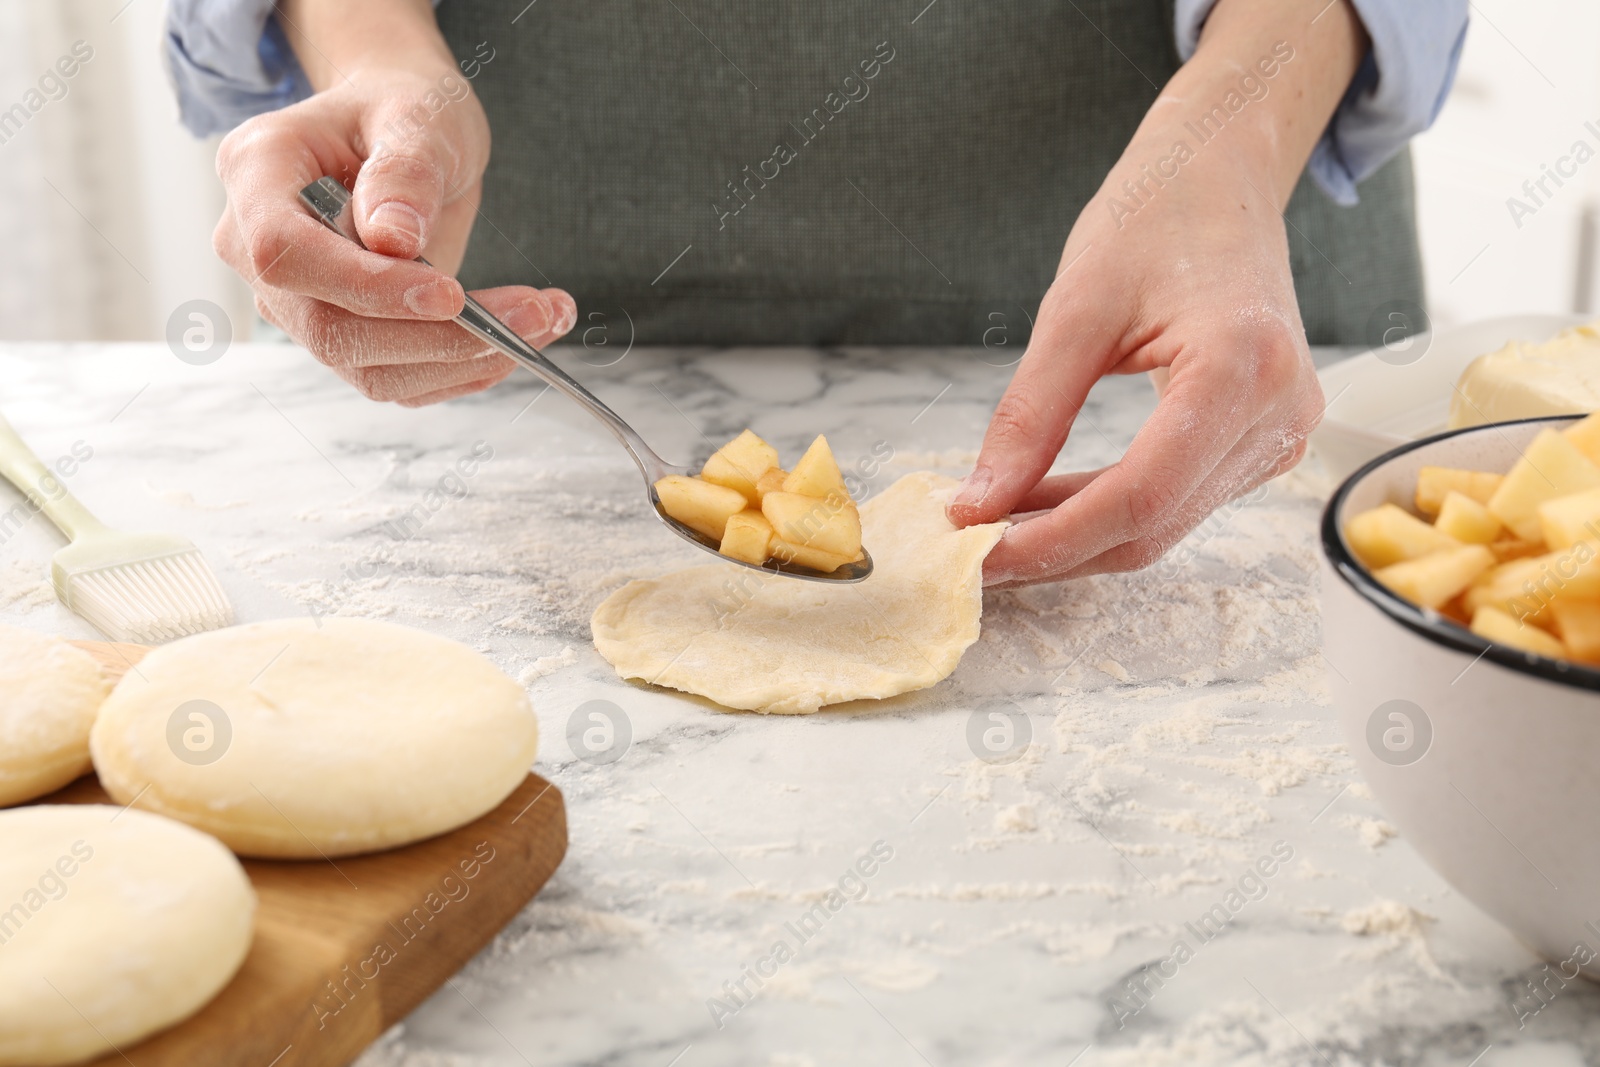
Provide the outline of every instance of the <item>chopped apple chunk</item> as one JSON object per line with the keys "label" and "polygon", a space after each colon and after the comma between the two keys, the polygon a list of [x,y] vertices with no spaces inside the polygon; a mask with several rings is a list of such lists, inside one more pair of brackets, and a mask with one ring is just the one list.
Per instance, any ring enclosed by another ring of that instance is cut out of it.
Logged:
{"label": "chopped apple chunk", "polygon": [[1540,505],[1555,498],[1600,487],[1600,467],[1588,459],[1569,438],[1554,430],[1544,429],[1533,439],[1488,502],[1488,509],[1519,537],[1525,540],[1542,540],[1543,536],[1538,511]]}
{"label": "chopped apple chunk", "polygon": [[709,457],[699,476],[669,475],[654,484],[665,514],[719,543],[719,551],[728,558],[759,566],[774,558],[828,573],[863,558],[861,518],[825,438],[818,436],[791,472],[780,467],[777,449],[747,429]]}
{"label": "chopped apple chunk", "polygon": [[1506,534],[1490,543],[1489,547],[1500,561],[1504,562],[1543,554],[1546,550],[1543,542],[1524,541],[1512,535]]}
{"label": "chopped apple chunk", "polygon": [[802,545],[795,545],[774,536],[770,549],[772,557],[786,563],[793,563],[819,571],[829,573],[860,558],[859,553],[854,558],[827,552]]}
{"label": "chopped apple chunk", "polygon": [[1438,513],[1448,492],[1455,491],[1485,505],[1503,480],[1503,475],[1487,472],[1429,466],[1420,468],[1415,496],[1415,505],[1420,512],[1431,515]]}
{"label": "chopped apple chunk", "polygon": [[755,502],[758,508],[768,493],[782,491],[784,482],[787,477],[788,472],[779,467],[773,467],[760,476],[756,485],[756,497]]}
{"label": "chopped apple chunk", "polygon": [[733,489],[741,493],[751,505],[759,503],[757,484],[763,474],[778,465],[778,454],[776,449],[747,428],[733,440],[712,454],[704,466],[700,476],[703,480]]}
{"label": "chopped apple chunk", "polygon": [[761,508],[779,538],[789,543],[817,549],[851,559],[856,558],[861,548],[861,529],[859,513],[854,503],[847,499],[837,503],[787,492],[767,493]]}
{"label": "chopped apple chunk", "polygon": [[1469,587],[1474,580],[1494,565],[1495,559],[1492,553],[1483,545],[1468,545],[1391,565],[1375,572],[1374,576],[1392,591],[1421,606],[1436,609]]}
{"label": "chopped apple chunk", "polygon": [[1491,606],[1518,619],[1525,619],[1546,626],[1550,620],[1548,597],[1539,592],[1539,583],[1543,575],[1544,563],[1540,558],[1527,558],[1502,563],[1481,575],[1463,595],[1463,606],[1470,619],[1479,608]]}
{"label": "chopped apple chunk", "polygon": [[1460,542],[1393,504],[1386,504],[1355,516],[1347,525],[1345,535],[1353,551],[1366,566],[1374,570],[1441,551],[1461,547]]}
{"label": "chopped apple chunk", "polygon": [[1600,602],[1591,601],[1554,602],[1552,609],[1556,629],[1564,646],[1573,658],[1593,663],[1600,662]]}
{"label": "chopped apple chunk", "polygon": [[1471,627],[1472,632],[1498,643],[1553,658],[1567,658],[1567,650],[1561,641],[1532,624],[1520,622],[1515,618],[1493,607],[1486,606],[1478,610],[1473,617]]}
{"label": "chopped apple chunk", "polygon": [[655,489],[668,515],[709,537],[718,539],[722,537],[730,517],[746,509],[748,502],[742,494],[732,489],[683,475],[668,475],[655,483]]}
{"label": "chopped apple chunk", "polygon": [[1545,501],[1536,510],[1545,542],[1552,549],[1567,548],[1579,541],[1600,538],[1600,489],[1593,489]]}
{"label": "chopped apple chunk", "polygon": [[1450,490],[1446,494],[1435,521],[1435,528],[1463,543],[1470,544],[1492,544],[1504,526],[1483,504],[1455,490]]}
{"label": "chopped apple chunk", "polygon": [[772,525],[760,511],[747,509],[729,517],[720,545],[721,554],[750,563],[760,565],[769,558],[769,551],[774,532]]}
{"label": "chopped apple chunk", "polygon": [[849,500],[849,493],[825,436],[819,435],[813,442],[785,480],[783,487],[784,492],[802,495],[826,500],[838,497]]}

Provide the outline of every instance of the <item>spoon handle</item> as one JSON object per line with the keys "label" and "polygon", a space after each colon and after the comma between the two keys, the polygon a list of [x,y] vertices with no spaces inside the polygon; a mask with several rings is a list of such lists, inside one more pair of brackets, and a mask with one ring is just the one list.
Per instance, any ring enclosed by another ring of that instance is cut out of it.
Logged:
{"label": "spoon handle", "polygon": [[[621,417],[537,349],[528,343],[488,311],[470,295],[466,295],[463,311],[453,319],[466,330],[491,345],[582,406],[606,426],[633,458],[646,478],[652,482],[675,469],[666,464]],[[301,189],[298,197],[326,227],[364,248],[354,222],[350,193],[335,178],[323,177]],[[426,264],[426,260],[419,256],[416,261]]]}

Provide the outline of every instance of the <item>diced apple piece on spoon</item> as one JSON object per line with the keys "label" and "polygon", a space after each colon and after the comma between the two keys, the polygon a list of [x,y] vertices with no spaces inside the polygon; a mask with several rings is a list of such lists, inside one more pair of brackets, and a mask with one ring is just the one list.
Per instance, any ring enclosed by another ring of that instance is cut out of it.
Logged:
{"label": "diced apple piece on spoon", "polygon": [[784,492],[821,499],[839,498],[847,500],[851,497],[825,437],[819,434],[796,465],[781,486]]}
{"label": "diced apple piece on spoon", "polygon": [[723,537],[729,518],[748,508],[748,502],[744,495],[736,490],[685,475],[668,475],[655,483],[655,489],[667,514],[708,537],[719,540]]}
{"label": "diced apple piece on spoon", "polygon": [[732,558],[758,565],[765,563],[770,555],[769,549],[774,536],[773,526],[759,510],[747,509],[729,517],[720,545],[720,552]]}
{"label": "diced apple piece on spoon", "polygon": [[778,465],[778,452],[774,447],[748,429],[712,454],[704,466],[700,476],[703,480],[739,491],[752,506],[759,503],[757,484],[762,475]]}
{"label": "diced apple piece on spoon", "polygon": [[859,558],[859,550],[856,556],[848,557],[801,545],[792,544],[774,536],[769,549],[771,557],[785,563],[793,563],[824,572],[831,572],[854,561]]}
{"label": "diced apple piece on spoon", "polygon": [[773,467],[760,476],[756,484],[756,497],[754,502],[758,508],[767,494],[773,492],[781,492],[785,481],[789,473],[780,467]]}
{"label": "diced apple piece on spoon", "polygon": [[762,510],[779,538],[791,544],[812,548],[850,559],[858,558],[861,547],[861,527],[859,513],[854,504],[847,499],[835,502],[787,492],[768,493],[763,502]]}

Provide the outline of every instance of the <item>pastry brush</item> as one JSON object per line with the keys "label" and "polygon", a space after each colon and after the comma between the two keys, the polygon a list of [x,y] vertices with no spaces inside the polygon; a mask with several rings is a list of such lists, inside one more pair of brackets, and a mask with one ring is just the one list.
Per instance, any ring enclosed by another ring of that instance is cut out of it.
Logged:
{"label": "pastry brush", "polygon": [[[44,465],[0,415],[0,475],[13,484],[68,537],[70,543],[53,554],[51,567],[53,587],[60,601],[114,641],[156,643],[230,624],[233,609],[209,565],[192,542],[174,534],[120,532],[104,525],[65,489],[59,477]],[[0,514],[0,532],[9,525],[9,514]]]}

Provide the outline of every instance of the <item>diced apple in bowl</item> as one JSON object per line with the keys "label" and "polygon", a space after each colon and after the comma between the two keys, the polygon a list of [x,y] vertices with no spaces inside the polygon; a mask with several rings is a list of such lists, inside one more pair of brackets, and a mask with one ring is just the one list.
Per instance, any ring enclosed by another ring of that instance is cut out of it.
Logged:
{"label": "diced apple in bowl", "polygon": [[1389,591],[1423,608],[1435,610],[1488,639],[1529,652],[1600,666],[1600,416],[1598,412],[1562,430],[1542,429],[1506,474],[1425,466],[1418,473],[1414,502],[1417,511],[1434,518],[1431,523],[1390,502],[1360,513],[1347,521],[1343,536],[1354,554]]}

